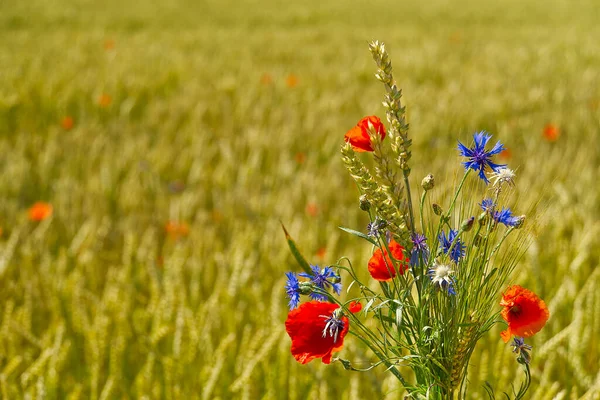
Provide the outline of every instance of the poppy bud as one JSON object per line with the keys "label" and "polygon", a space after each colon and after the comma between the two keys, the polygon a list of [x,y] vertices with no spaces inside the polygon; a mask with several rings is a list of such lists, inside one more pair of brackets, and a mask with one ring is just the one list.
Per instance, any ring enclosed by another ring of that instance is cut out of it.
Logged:
{"label": "poppy bud", "polygon": [[422,186],[425,191],[431,190],[434,186],[435,182],[434,180],[434,176],[431,174],[429,174],[425,177],[424,177],[421,183]]}
{"label": "poppy bud", "polygon": [[337,360],[343,365],[344,369],[349,370],[354,370],[352,366],[350,361],[344,359],[338,358]]}

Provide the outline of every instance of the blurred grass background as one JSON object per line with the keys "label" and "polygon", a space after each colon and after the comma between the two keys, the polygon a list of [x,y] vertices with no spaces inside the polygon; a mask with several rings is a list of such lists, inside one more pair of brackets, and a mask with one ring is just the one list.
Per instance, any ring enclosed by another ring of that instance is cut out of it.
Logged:
{"label": "blurred grass background", "polygon": [[[319,1],[132,1],[0,0],[0,229],[0,394],[2,398],[93,399],[253,399],[402,398],[402,389],[381,369],[362,374],[345,372],[339,364],[301,366],[291,357],[283,324],[286,314],[283,272],[295,268],[278,223],[282,220],[313,263],[333,263],[343,254],[366,266],[370,248],[336,228],[340,225],[362,230],[367,221],[356,205],[358,195],[338,156],[344,133],[366,114],[384,114],[367,42],[376,38],[387,44],[408,111],[413,140],[413,184],[431,171],[439,182],[433,197],[452,185],[460,168],[455,142],[485,128],[511,149],[505,160],[517,171],[518,214],[535,205],[533,242],[513,279],[537,292],[549,305],[552,319],[534,340],[532,399],[600,399],[599,196],[597,186],[600,166],[600,10],[596,0],[453,2]],[[500,340],[497,329],[480,342],[469,372],[472,399],[484,398],[483,382],[505,391],[520,378],[509,347]],[[38,223],[27,220],[27,209],[38,200],[53,204],[53,217]],[[373,358],[349,336],[341,356],[364,364]],[[542,132],[549,123],[560,131],[556,141],[547,141]]]}

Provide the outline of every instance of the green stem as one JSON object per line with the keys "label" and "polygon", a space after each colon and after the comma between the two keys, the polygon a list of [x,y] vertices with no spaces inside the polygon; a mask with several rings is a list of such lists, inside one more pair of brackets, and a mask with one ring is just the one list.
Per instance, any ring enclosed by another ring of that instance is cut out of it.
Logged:
{"label": "green stem", "polygon": [[470,169],[467,169],[460,183],[456,192],[455,191],[454,197],[446,214],[446,217],[449,218],[452,211],[456,202],[458,196],[461,191],[465,181],[470,172]]}
{"label": "green stem", "polygon": [[501,239],[493,249],[490,254],[487,258],[485,262],[486,266],[492,257],[502,244],[508,235],[515,229],[514,227],[510,227],[505,233]]}
{"label": "green stem", "polygon": [[406,189],[407,197],[407,201],[409,210],[410,230],[413,235],[415,233],[414,216],[411,196],[410,185],[408,177],[408,173],[405,169],[403,172],[404,180],[404,185]]}
{"label": "green stem", "polygon": [[384,357],[378,350],[372,347],[370,342],[366,341],[365,339],[360,336],[351,332],[349,333],[353,334],[367,345],[383,363],[387,366],[389,371],[400,381],[410,395],[413,391],[413,390],[392,362],[390,362],[388,358]]}
{"label": "green stem", "polygon": [[420,221],[422,233],[424,234],[425,232],[424,218],[423,214],[424,204],[426,196],[427,191],[423,191],[423,193],[421,197],[420,206]]}

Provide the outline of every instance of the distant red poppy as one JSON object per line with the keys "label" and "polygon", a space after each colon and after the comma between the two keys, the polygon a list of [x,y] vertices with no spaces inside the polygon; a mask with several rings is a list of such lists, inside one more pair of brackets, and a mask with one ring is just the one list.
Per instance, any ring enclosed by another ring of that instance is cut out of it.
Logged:
{"label": "distant red poppy", "polygon": [[402,275],[408,266],[405,260],[404,252],[404,248],[394,240],[391,240],[388,246],[394,259],[398,260],[401,267],[399,271],[394,267],[386,249],[385,251],[385,258],[380,248],[376,249],[368,263],[368,269],[373,279],[380,281],[388,281],[395,277],[398,272]]}
{"label": "distant red poppy", "polygon": [[307,214],[313,217],[315,217],[318,213],[319,210],[317,205],[314,203],[308,203],[306,207],[306,210]]}
{"label": "distant red poppy", "polygon": [[450,35],[448,39],[450,43],[458,43],[462,42],[463,36],[461,32],[459,31],[455,31]]}
{"label": "distant red poppy", "polygon": [[267,86],[271,84],[272,84],[273,80],[272,76],[270,74],[266,73],[265,73],[261,76],[260,83],[263,85]]}
{"label": "distant red poppy", "polygon": [[502,150],[498,155],[500,159],[507,160],[511,159],[512,155],[512,151],[510,149],[506,148],[507,149]]}
{"label": "distant red poppy", "polygon": [[111,39],[106,39],[104,42],[104,49],[106,50],[110,50],[114,49],[115,45],[115,41]]}
{"label": "distant red poppy", "polygon": [[558,127],[553,124],[548,124],[544,127],[543,134],[544,138],[549,142],[553,142],[557,141],[560,135],[560,131]]}
{"label": "distant red poppy", "polygon": [[301,152],[297,152],[295,156],[295,160],[298,164],[302,164],[305,162],[306,158],[306,157],[305,153]]}
{"label": "distant red poppy", "polygon": [[107,94],[104,93],[100,95],[98,99],[98,105],[101,107],[106,108],[110,106],[112,102],[112,98]]}
{"label": "distant red poppy", "polygon": [[286,79],[286,83],[287,87],[291,88],[295,88],[298,85],[299,81],[298,77],[297,76],[293,74],[289,74]]}
{"label": "distant red poppy", "polygon": [[360,152],[368,152],[373,151],[368,131],[370,125],[372,126],[374,131],[380,135],[382,140],[385,138],[386,133],[385,128],[380,119],[376,116],[369,116],[360,120],[357,125],[348,131],[345,135],[345,141],[350,143],[355,151]]}
{"label": "distant red poppy", "polygon": [[211,214],[211,215],[213,222],[220,223],[223,219],[223,215],[218,209],[214,209]]}
{"label": "distant red poppy", "polygon": [[542,329],[546,323],[549,317],[549,312],[545,302],[538,297],[535,293],[518,285],[514,285],[507,288],[502,297],[500,304],[503,308],[501,312],[502,318],[508,323],[508,327],[505,331],[501,332],[501,338],[507,343],[512,335],[524,337],[530,337]]}
{"label": "distant red poppy", "polygon": [[342,315],[337,315],[339,307],[337,304],[315,301],[310,301],[302,304],[297,308],[289,312],[285,325],[286,330],[292,341],[291,353],[298,362],[305,364],[316,358],[322,358],[323,364],[330,364],[332,353],[341,350],[343,346],[343,340],[349,329],[349,321],[347,317]]}
{"label": "distant red poppy", "polygon": [[325,247],[321,247],[317,250],[316,255],[321,259],[323,259],[325,257],[326,253],[327,252]]}
{"label": "distant red poppy", "polygon": [[46,219],[51,216],[53,212],[53,208],[51,204],[44,202],[37,202],[31,206],[28,211],[29,220],[38,222]]}
{"label": "distant red poppy", "polygon": [[74,125],[74,120],[73,118],[69,116],[65,116],[61,121],[61,126],[64,130],[68,131],[72,129]]}
{"label": "distant red poppy", "polygon": [[184,222],[180,223],[176,221],[170,221],[165,224],[165,230],[169,237],[175,240],[189,235],[190,230],[188,225]]}

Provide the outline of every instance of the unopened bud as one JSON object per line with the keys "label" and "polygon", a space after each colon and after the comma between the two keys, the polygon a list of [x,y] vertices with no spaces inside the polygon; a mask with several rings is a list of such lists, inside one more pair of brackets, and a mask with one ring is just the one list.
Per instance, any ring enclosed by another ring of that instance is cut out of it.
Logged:
{"label": "unopened bud", "polygon": [[337,361],[341,362],[342,366],[343,364],[344,369],[348,370],[352,370],[355,369],[351,366],[351,362],[347,360],[339,358],[337,358]]}
{"label": "unopened bud", "polygon": [[364,194],[360,196],[359,201],[359,205],[360,209],[364,211],[368,211],[370,209],[371,205],[365,194]]}
{"label": "unopened bud", "polygon": [[470,219],[465,220],[462,224],[460,229],[465,232],[466,232],[470,231],[473,226],[475,218],[473,217],[468,218]]}
{"label": "unopened bud", "polygon": [[515,223],[514,225],[515,229],[518,229],[522,227],[525,221],[526,217],[525,215],[522,215],[515,218]]}
{"label": "unopened bud", "polygon": [[431,174],[430,174],[423,178],[423,179],[421,183],[422,186],[425,191],[431,190],[434,186],[435,182],[434,180],[434,176]]}
{"label": "unopened bud", "polygon": [[304,281],[305,282],[300,282],[298,286],[298,292],[303,295],[309,295],[314,292],[313,291],[314,288],[312,283]]}
{"label": "unopened bud", "polygon": [[440,215],[443,213],[442,207],[435,203],[432,205],[434,213],[439,216]]}
{"label": "unopened bud", "polygon": [[478,222],[481,227],[487,223],[487,217],[488,215],[485,211],[478,216]]}

